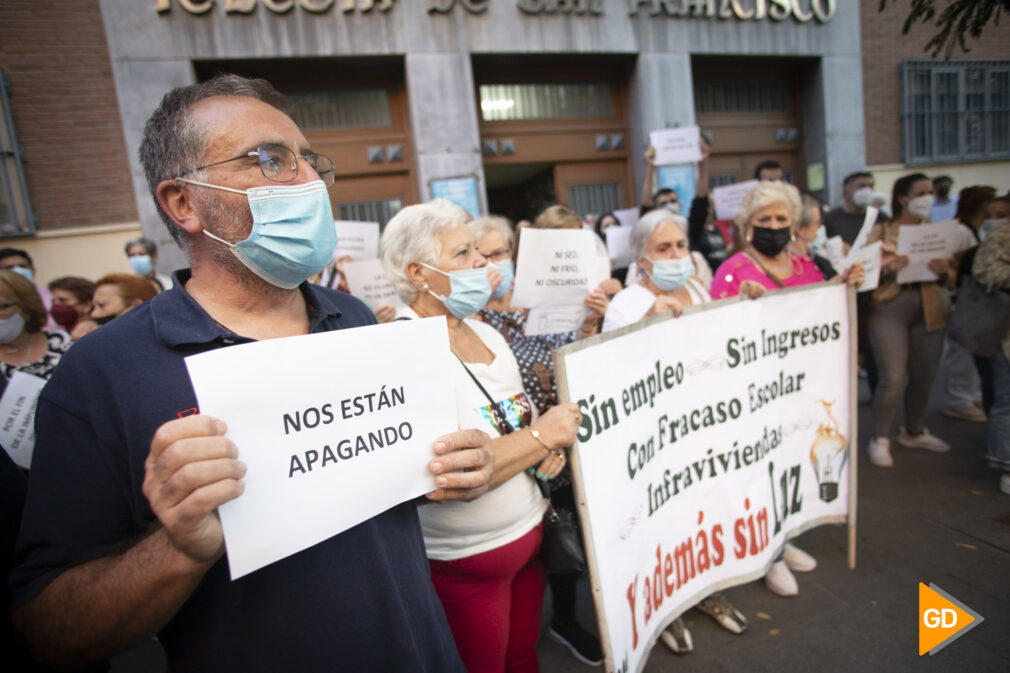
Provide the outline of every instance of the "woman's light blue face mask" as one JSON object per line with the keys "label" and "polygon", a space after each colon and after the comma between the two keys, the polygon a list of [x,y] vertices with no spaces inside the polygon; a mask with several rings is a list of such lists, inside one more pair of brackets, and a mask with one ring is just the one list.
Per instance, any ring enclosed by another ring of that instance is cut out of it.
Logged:
{"label": "woman's light blue face mask", "polygon": [[450,292],[448,296],[441,296],[428,289],[430,294],[440,300],[453,315],[461,320],[467,318],[485,307],[491,296],[491,286],[486,267],[458,270],[447,272],[425,263],[420,264],[425,267],[448,277],[450,281]]}
{"label": "woman's light blue face mask", "polygon": [[675,259],[663,259],[653,260],[649,258],[644,258],[652,263],[653,270],[650,276],[654,283],[663,291],[672,291],[684,285],[694,270],[693,261],[689,254],[683,257]]}

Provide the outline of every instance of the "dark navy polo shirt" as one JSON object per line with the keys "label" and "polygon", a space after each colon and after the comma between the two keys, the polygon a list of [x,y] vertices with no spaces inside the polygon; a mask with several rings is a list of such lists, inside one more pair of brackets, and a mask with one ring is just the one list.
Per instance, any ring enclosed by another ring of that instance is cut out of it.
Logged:
{"label": "dark navy polo shirt", "polygon": [[[174,287],[83,338],[68,351],[41,394],[36,417],[36,446],[11,588],[14,607],[30,600],[61,572],[87,560],[118,553],[159,525],[141,489],[150,442],[157,428],[169,420],[196,412],[196,399],[183,360],[186,356],[246,341],[216,323],[184,289],[190,271],[176,272]],[[232,582],[225,558],[218,560],[160,635],[172,671],[430,671],[464,671],[432,582],[414,503],[404,503],[328,540]],[[348,295],[304,283],[300,289],[310,309],[310,333],[372,325],[376,319],[363,303]],[[333,507],[354,507],[335,498]],[[334,353],[335,358],[355,357],[353,353]]]}

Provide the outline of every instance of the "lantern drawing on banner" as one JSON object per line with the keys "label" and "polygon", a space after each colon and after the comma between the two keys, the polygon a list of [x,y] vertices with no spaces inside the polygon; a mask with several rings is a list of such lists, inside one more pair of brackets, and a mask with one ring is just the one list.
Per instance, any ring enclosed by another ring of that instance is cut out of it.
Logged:
{"label": "lantern drawing on banner", "polygon": [[830,423],[818,425],[816,437],[811,448],[810,456],[819,485],[819,498],[826,502],[833,502],[838,497],[838,484],[843,469],[848,458],[848,440],[839,431],[837,422],[831,413],[834,402],[826,402],[821,400]]}

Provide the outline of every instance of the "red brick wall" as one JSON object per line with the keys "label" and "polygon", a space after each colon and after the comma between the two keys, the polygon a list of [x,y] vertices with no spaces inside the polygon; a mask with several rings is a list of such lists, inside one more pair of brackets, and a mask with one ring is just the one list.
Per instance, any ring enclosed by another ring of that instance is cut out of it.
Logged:
{"label": "red brick wall", "polygon": [[25,153],[25,173],[32,207],[37,214],[39,229],[54,229],[137,220],[137,216],[107,43],[98,0],[1,0],[0,5],[0,65],[11,84],[10,99],[17,138]]}
{"label": "red brick wall", "polygon": [[[862,47],[865,125],[866,129],[866,158],[869,165],[901,162],[902,136],[901,118],[902,92],[899,67],[902,60],[908,58],[931,58],[930,52],[924,51],[925,45],[936,32],[935,25],[916,24],[906,36],[900,32],[910,7],[909,0],[890,0],[886,12],[878,12],[880,0],[861,0]],[[1010,59],[1010,17],[1003,16],[999,26],[989,25],[979,40],[967,42],[971,51],[966,54],[955,48],[951,59]],[[945,3],[941,2],[937,4],[941,9]]]}

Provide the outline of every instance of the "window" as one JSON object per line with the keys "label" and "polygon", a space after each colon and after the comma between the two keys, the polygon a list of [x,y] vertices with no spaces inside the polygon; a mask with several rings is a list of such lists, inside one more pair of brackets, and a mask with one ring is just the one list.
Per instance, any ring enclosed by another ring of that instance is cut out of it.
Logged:
{"label": "window", "polygon": [[402,207],[402,201],[396,198],[337,204],[338,219],[355,221],[378,222],[382,228]]}
{"label": "window", "polygon": [[32,233],[36,230],[35,216],[30,207],[22,165],[23,158],[21,150],[17,143],[8,97],[9,85],[5,77],[0,72],[0,236],[18,236]]}
{"label": "window", "polygon": [[755,81],[751,80],[721,81],[703,77],[695,80],[694,87],[695,102],[697,114],[786,114],[790,112],[790,84],[784,81]]}
{"label": "window", "polygon": [[291,93],[286,96],[291,117],[303,131],[308,130],[339,128],[387,127],[392,124],[388,93],[383,89],[357,89]]}
{"label": "window", "polygon": [[483,84],[479,86],[481,112],[483,121],[502,121],[544,119],[609,118],[614,116],[613,98],[610,85],[603,83],[590,84],[560,83],[556,84]]}
{"label": "window", "polygon": [[904,159],[907,164],[1010,158],[1010,61],[967,61],[907,60],[902,64],[904,147]]}

